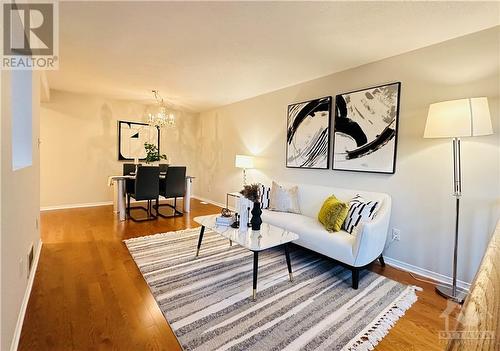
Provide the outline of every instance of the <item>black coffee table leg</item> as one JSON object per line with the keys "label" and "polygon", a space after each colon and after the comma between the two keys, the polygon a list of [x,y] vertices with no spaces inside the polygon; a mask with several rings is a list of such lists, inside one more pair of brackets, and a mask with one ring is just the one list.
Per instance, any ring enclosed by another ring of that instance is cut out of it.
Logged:
{"label": "black coffee table leg", "polygon": [[287,244],[284,245],[285,250],[286,260],[289,274],[289,278],[292,283],[293,280],[293,275],[291,266],[291,262],[289,252],[289,245]]}
{"label": "black coffee table leg", "polygon": [[258,252],[254,250],[253,272],[253,291],[252,300],[255,301],[256,301],[257,289],[257,281],[258,263]]}
{"label": "black coffee table leg", "polygon": [[202,241],[205,229],[205,226],[201,226],[198,242],[196,253],[195,257],[198,257],[200,248],[201,246]]}

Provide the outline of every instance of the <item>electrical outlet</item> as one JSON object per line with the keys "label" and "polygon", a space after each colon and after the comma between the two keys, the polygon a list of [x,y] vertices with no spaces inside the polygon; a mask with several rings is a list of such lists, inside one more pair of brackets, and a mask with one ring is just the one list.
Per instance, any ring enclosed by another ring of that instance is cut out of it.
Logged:
{"label": "electrical outlet", "polygon": [[400,241],[401,239],[401,231],[399,229],[393,228],[392,231],[392,240],[395,241]]}

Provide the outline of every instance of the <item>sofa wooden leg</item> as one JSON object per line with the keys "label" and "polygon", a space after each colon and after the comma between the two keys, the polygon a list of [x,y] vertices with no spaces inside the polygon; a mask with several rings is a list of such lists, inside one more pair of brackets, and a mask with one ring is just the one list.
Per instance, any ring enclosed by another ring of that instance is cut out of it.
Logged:
{"label": "sofa wooden leg", "polygon": [[380,257],[378,258],[382,267],[385,267],[385,262],[383,256],[384,255],[380,255]]}
{"label": "sofa wooden leg", "polygon": [[355,268],[353,268],[352,271],[352,288],[354,289],[358,289],[359,281],[359,270]]}

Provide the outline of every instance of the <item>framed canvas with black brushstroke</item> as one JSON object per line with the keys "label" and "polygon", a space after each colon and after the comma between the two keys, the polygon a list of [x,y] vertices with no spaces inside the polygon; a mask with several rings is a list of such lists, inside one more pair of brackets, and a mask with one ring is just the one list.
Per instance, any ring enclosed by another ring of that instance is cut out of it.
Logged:
{"label": "framed canvas with black brushstroke", "polygon": [[398,82],[336,95],[334,127],[333,170],[356,171],[395,174],[395,169],[399,115],[399,104],[401,83]]}
{"label": "framed canvas with black brushstroke", "polygon": [[330,149],[330,123],[331,105],[332,97],[330,96],[304,102],[296,103],[288,106],[287,115],[287,134],[286,157],[286,168],[329,169]]}

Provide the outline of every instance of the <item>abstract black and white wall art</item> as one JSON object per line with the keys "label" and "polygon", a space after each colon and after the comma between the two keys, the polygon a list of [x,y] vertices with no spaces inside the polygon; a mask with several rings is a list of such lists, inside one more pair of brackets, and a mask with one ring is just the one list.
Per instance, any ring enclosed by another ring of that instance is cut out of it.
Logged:
{"label": "abstract black and white wall art", "polygon": [[330,129],[331,97],[324,97],[319,99],[288,105],[287,120],[286,166],[292,168],[329,169]]}
{"label": "abstract black and white wall art", "polygon": [[118,121],[118,160],[131,160],[138,159],[142,160],[146,158],[146,153],[144,143],[150,143],[156,145],[160,150],[160,131],[158,128],[145,123],[122,121]]}
{"label": "abstract black and white wall art", "polygon": [[333,169],[339,170],[385,173],[394,174],[395,170],[399,110],[400,88],[402,83],[399,82],[342,94],[336,96],[334,128]]}

